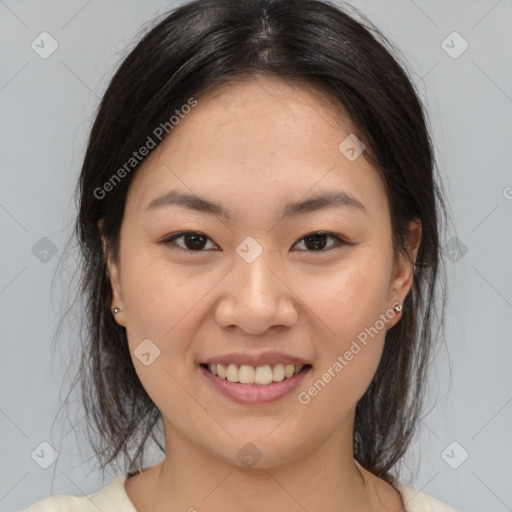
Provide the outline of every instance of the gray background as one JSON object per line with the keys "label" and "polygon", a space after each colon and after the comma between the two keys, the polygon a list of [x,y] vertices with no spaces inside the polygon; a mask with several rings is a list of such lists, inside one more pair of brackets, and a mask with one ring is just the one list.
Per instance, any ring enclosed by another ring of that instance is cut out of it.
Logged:
{"label": "gray background", "polygon": [[[407,459],[412,471],[419,462],[419,471],[402,480],[464,511],[512,511],[511,460],[512,391],[510,366],[512,349],[509,320],[512,315],[511,229],[512,223],[512,174],[511,169],[512,71],[510,53],[512,46],[512,0],[434,1],[407,0],[381,1],[352,1],[401,49],[430,114],[440,169],[453,215],[453,227],[442,243],[448,244],[449,301],[446,349],[441,350],[432,374],[431,411],[423,421],[423,430]],[[69,282],[51,290],[52,278],[65,245],[75,210],[72,195],[95,109],[113,71],[128,46],[135,42],[144,25],[177,3],[161,1],[25,1],[0,0],[0,226],[1,230],[0,307],[2,331],[0,367],[0,510],[17,510],[53,493],[82,494],[92,492],[122,473],[122,469],[102,481],[84,442],[76,441],[73,428],[53,424],[68,358],[62,348],[72,350],[76,335],[70,331],[60,349],[53,351],[52,338],[62,312],[58,308],[72,286],[73,268],[64,269]],[[45,30],[59,43],[56,51],[44,60],[30,45]],[[60,455],[46,470],[39,465],[50,462],[50,450],[40,443],[49,442]],[[456,31],[470,44],[460,56],[463,41],[448,35]]]}

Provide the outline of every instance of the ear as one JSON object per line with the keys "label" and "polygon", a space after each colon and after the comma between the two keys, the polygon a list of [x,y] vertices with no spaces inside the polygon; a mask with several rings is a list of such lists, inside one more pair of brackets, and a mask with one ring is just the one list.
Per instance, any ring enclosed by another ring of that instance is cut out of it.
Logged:
{"label": "ear", "polygon": [[[414,267],[421,239],[421,223],[419,219],[412,219],[409,224],[409,234],[407,242],[408,252],[410,256],[410,261],[404,254],[399,254],[396,261],[390,289],[390,303],[387,308],[392,308],[397,302],[402,305],[412,286],[414,275]],[[396,313],[394,317],[389,321],[388,329],[397,323],[400,317],[400,313]]]}
{"label": "ear", "polygon": [[103,233],[103,218],[98,223],[98,227],[100,231],[102,240],[104,261],[106,261],[107,271],[107,276],[110,281],[112,292],[112,301],[110,307],[113,315],[114,308],[118,308],[120,310],[114,317],[116,322],[120,325],[126,327],[125,305],[123,300],[120,279],[119,265],[113,261],[106,238]]}

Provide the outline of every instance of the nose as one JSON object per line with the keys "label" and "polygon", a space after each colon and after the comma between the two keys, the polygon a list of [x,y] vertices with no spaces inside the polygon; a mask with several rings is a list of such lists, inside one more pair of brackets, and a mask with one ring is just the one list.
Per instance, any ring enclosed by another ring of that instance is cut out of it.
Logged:
{"label": "nose", "polygon": [[282,272],[272,269],[269,262],[262,253],[254,262],[249,263],[237,257],[235,264],[227,279],[223,280],[222,298],[218,302],[215,311],[215,320],[219,327],[235,329],[235,327],[248,334],[262,334],[272,327],[279,326],[292,327],[298,320],[298,309],[296,305],[296,297]]}

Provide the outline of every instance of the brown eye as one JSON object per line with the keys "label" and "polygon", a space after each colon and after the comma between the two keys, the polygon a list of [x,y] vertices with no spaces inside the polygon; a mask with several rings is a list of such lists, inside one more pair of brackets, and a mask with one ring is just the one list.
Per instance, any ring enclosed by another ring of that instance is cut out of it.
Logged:
{"label": "brown eye", "polygon": [[[195,252],[201,252],[205,249],[205,245],[207,245],[207,241],[211,239],[202,233],[198,232],[184,232],[180,233],[177,233],[159,243],[170,246],[174,249],[176,245],[178,250],[188,251]],[[182,244],[177,244],[176,241],[180,239],[182,240]],[[214,244],[213,244],[214,248],[218,247]]]}
{"label": "brown eye", "polygon": [[[342,245],[347,243],[340,237],[332,233],[319,231],[319,232],[314,233],[307,235],[301,239],[300,244],[303,240],[304,245],[306,248],[306,252],[326,252],[337,246]],[[329,239],[336,241],[332,244],[325,250],[327,243],[328,238]]]}
{"label": "brown eye", "polygon": [[[168,246],[172,249],[189,252],[204,252],[210,250],[219,250],[218,246],[213,243],[210,238],[200,232],[189,231],[175,234],[167,238],[159,243]],[[338,246],[343,245],[351,245],[340,237],[332,233],[328,232],[319,231],[304,236],[295,246],[299,243],[303,243],[305,248],[305,252],[310,252],[325,253]],[[212,247],[206,248],[208,241],[212,242]],[[329,244],[329,239],[334,242]],[[176,242],[181,239],[181,244]]]}

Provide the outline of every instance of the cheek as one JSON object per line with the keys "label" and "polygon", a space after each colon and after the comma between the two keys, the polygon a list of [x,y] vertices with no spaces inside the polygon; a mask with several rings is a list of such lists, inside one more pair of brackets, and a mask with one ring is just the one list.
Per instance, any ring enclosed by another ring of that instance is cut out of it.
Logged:
{"label": "cheek", "polygon": [[168,417],[173,417],[173,411],[179,410],[181,415],[191,406],[182,385],[190,380],[190,373],[194,367],[192,353],[189,349],[191,336],[191,326],[198,324],[198,317],[201,313],[200,299],[205,293],[204,278],[202,292],[198,288],[202,281],[190,279],[184,274],[168,268],[164,260],[141,257],[125,262],[123,278],[123,297],[127,313],[127,336],[132,360],[137,374],[145,390],[159,409]]}
{"label": "cheek", "polygon": [[310,289],[304,302],[308,303],[315,315],[315,351],[318,364],[313,388],[302,390],[306,392],[314,407],[328,407],[339,404],[340,409],[353,407],[366,390],[372,380],[381,358],[389,319],[386,317],[389,276],[389,269],[385,258],[361,257],[355,259],[324,279],[315,281],[315,285]]}
{"label": "cheek", "polygon": [[345,417],[353,411],[357,403],[367,390],[378,368],[384,347],[387,326],[385,315],[380,308],[381,302],[378,295],[373,302],[358,303],[355,309],[346,308],[345,310],[333,309],[329,321],[334,333],[323,330],[323,336],[319,336],[316,345],[317,363],[313,377],[299,390],[298,402],[309,409],[307,416],[314,428],[328,432],[339,424],[340,418]]}
{"label": "cheek", "polygon": [[123,300],[126,306],[128,327],[133,332],[146,337],[152,335],[161,340],[168,335],[187,313],[193,311],[208,289],[204,276],[200,278],[194,268],[182,269],[171,265],[161,255],[141,252],[126,260],[122,276]]}
{"label": "cheek", "polygon": [[308,276],[302,284],[297,283],[297,289],[302,291],[299,295],[321,323],[323,323],[332,349],[343,349],[348,341],[356,337],[367,328],[373,326],[381,314],[385,313],[388,306],[387,299],[389,292],[389,266],[392,261],[382,257],[383,250],[377,259],[371,251],[360,251],[344,261],[337,267],[322,275],[318,274],[315,279]]}

